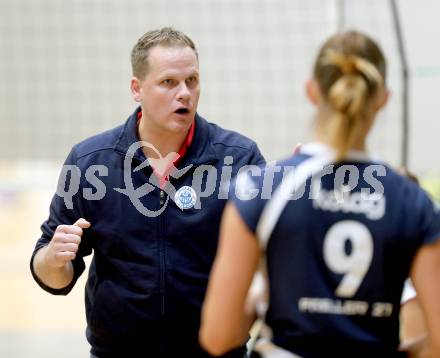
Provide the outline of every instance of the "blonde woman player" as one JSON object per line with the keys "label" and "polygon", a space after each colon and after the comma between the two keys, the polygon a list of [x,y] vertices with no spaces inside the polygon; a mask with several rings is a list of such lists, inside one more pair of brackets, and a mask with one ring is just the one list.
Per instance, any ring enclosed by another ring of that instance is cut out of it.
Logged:
{"label": "blonde woman player", "polygon": [[[264,169],[237,179],[235,191],[237,195],[227,206],[222,223],[218,253],[214,264],[203,310],[200,337],[202,345],[213,354],[218,355],[242,343],[246,338],[253,316],[245,312],[245,303],[249,288],[260,261],[264,262],[269,288],[269,304],[264,321],[271,330],[270,350],[255,348],[254,355],[265,357],[357,357],[399,357],[407,354],[398,351],[400,301],[405,278],[411,276],[423,309],[426,313],[430,340],[416,354],[420,357],[440,357],[440,214],[426,194],[417,184],[399,174],[388,165],[371,157],[366,150],[366,140],[377,114],[387,101],[385,58],[377,44],[363,33],[347,32],[333,36],[324,43],[316,59],[313,76],[307,87],[308,95],[317,108],[314,143],[303,145],[300,153],[278,163],[282,170]],[[269,171],[273,174],[273,189],[268,200],[267,175]]]}

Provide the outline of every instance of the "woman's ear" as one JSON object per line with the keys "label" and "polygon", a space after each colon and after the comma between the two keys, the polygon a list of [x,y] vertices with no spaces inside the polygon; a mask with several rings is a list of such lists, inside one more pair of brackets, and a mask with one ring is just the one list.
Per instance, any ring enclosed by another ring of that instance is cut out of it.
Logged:
{"label": "woman's ear", "polygon": [[377,103],[376,111],[378,111],[384,107],[387,103],[389,99],[390,95],[390,91],[389,90],[385,88],[380,95],[380,96]]}
{"label": "woman's ear", "polygon": [[314,79],[311,79],[306,82],[306,90],[307,96],[311,103],[315,105],[316,106],[318,106],[321,100],[320,90],[318,85]]}

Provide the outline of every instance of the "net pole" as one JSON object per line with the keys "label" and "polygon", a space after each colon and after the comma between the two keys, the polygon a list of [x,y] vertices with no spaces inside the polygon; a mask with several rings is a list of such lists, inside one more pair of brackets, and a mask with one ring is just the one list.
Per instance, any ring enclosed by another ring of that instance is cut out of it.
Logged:
{"label": "net pole", "polygon": [[337,4],[338,20],[338,24],[337,24],[339,33],[340,32],[343,31],[345,27],[345,0],[337,0]]}
{"label": "net pole", "polygon": [[408,167],[409,139],[409,132],[410,128],[409,123],[409,76],[407,56],[405,49],[403,36],[398,8],[396,0],[390,0],[390,4],[398,48],[399,59],[401,64],[402,88],[402,92],[401,96],[402,102],[402,130],[401,153],[401,165],[406,168]]}

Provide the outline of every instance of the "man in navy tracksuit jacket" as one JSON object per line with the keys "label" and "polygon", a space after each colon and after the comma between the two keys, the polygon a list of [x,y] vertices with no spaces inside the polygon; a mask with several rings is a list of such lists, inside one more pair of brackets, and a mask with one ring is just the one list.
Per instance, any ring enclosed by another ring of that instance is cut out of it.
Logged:
{"label": "man in navy tracksuit jacket", "polygon": [[[31,259],[31,270],[34,278],[41,287],[52,294],[68,294],[85,268],[83,257],[94,252],[86,287],[87,338],[92,347],[91,354],[98,357],[207,357],[198,344],[200,313],[210,270],[216,251],[220,219],[228,194],[228,182],[243,166],[263,163],[263,158],[255,143],[246,137],[208,122],[196,113],[199,90],[197,53],[185,35],[172,29],[166,28],[144,34],[132,52],[134,75],[131,86],[134,98],[141,104],[123,125],[88,139],[74,146],[64,165],[56,193],[51,203],[49,219],[41,225],[42,233]],[[146,74],[136,72],[136,52],[147,43],[148,68]],[[243,357],[244,349],[229,353],[231,357]]]}

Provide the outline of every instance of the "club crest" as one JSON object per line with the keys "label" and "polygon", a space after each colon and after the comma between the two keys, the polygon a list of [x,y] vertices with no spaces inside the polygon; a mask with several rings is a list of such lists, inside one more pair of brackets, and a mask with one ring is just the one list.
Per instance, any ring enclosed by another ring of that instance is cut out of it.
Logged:
{"label": "club crest", "polygon": [[195,205],[197,197],[195,192],[194,189],[189,186],[182,186],[175,194],[175,202],[178,207],[183,210],[191,208]]}

